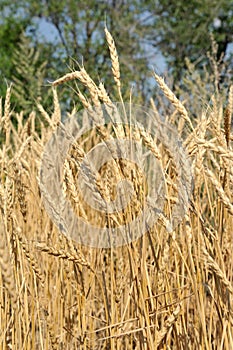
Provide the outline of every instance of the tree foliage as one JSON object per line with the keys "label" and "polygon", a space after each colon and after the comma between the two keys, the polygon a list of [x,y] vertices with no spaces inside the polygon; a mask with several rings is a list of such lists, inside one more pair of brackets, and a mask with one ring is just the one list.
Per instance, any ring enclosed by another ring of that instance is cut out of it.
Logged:
{"label": "tree foliage", "polygon": [[[206,0],[202,1],[190,0],[187,2],[183,0],[156,0],[153,5],[151,1],[149,7],[153,17],[153,24],[156,36],[149,34],[149,38],[155,47],[159,47],[172,71],[176,82],[181,81],[184,73],[186,69],[185,58],[189,58],[193,62],[197,62],[200,69],[206,62],[207,53],[211,48],[211,36],[217,44],[217,60],[222,60],[222,62],[227,60],[227,53],[230,45],[233,41],[233,5],[232,1],[226,0]],[[228,66],[231,62],[228,57]]]}
{"label": "tree foliage", "polygon": [[13,58],[12,62],[15,67],[15,71],[12,77],[12,81],[14,85],[13,93],[13,97],[17,100],[17,104],[16,108],[23,110],[27,113],[30,113],[33,109],[36,101],[39,101],[43,99],[43,105],[49,107],[51,104],[51,89],[46,89],[45,84],[48,72],[48,61],[45,60],[45,55],[42,56],[40,50],[30,45],[30,39],[22,35],[19,42],[18,46],[13,52]]}
{"label": "tree foliage", "polygon": [[[14,74],[15,66],[13,60],[14,51],[18,46],[19,41],[21,36],[25,31],[30,22],[28,18],[23,18],[17,15],[18,8],[16,3],[15,7],[11,5],[9,1],[3,1],[2,5],[0,25],[0,78],[1,82],[0,87],[0,95],[4,95],[6,88],[6,82],[4,85],[4,80],[10,80]],[[4,6],[5,3],[8,6]]]}
{"label": "tree foliage", "polygon": [[[36,94],[46,101],[47,93],[46,88],[38,90],[38,83],[51,81],[73,68],[78,69],[77,64],[83,64],[98,84],[100,78],[114,95],[114,84],[111,74],[109,54],[104,35],[104,28],[106,24],[115,39],[121,63],[121,71],[126,94],[134,84],[134,94],[139,101],[149,99],[152,86],[150,76],[151,67],[156,63],[156,53],[161,52],[168,65],[168,69],[174,79],[174,85],[183,81],[187,69],[186,58],[192,63],[197,62],[197,68],[201,70],[203,66],[209,64],[206,55],[211,46],[210,34],[215,39],[218,48],[216,57],[219,62],[231,67],[229,52],[230,45],[233,41],[233,5],[231,0],[191,0],[187,2],[183,0],[103,0],[99,1],[93,0],[82,1],[72,0],[40,0],[19,0],[14,4],[9,0],[2,0],[1,5],[0,38],[0,75],[1,83],[0,94],[3,95],[5,88],[4,79],[15,82],[18,86],[16,96],[25,105],[27,97],[36,99]],[[69,100],[70,91],[63,87],[63,101],[67,104]],[[47,31],[43,33],[39,29],[42,22]],[[23,69],[28,72],[23,77]],[[26,36],[28,42],[22,40]],[[53,34],[48,33],[53,29]]]}

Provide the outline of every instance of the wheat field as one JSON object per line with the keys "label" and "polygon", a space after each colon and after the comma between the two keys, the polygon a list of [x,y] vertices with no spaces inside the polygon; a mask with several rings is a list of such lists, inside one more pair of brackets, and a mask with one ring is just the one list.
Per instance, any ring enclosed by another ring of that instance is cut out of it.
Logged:
{"label": "wheat field", "polygon": [[[38,179],[44,147],[62,118],[60,109],[58,85],[74,79],[84,86],[87,92],[85,96],[80,90],[75,91],[84,108],[98,107],[100,103],[111,106],[112,102],[102,83],[98,85],[94,82],[83,67],[78,71],[66,74],[52,84],[54,103],[52,112],[45,111],[42,104],[25,119],[24,112],[16,113],[11,105],[11,97],[14,87],[9,86],[0,106],[0,127],[2,139],[0,153],[0,349],[31,349],[124,349],[128,350],[155,349],[220,349],[233,350],[233,315],[232,306],[233,284],[233,195],[233,159],[231,125],[233,106],[233,87],[229,86],[226,94],[215,93],[207,107],[194,118],[186,105],[179,100],[160,76],[154,74],[155,81],[169,103],[169,109],[164,110],[165,117],[182,138],[193,174],[193,185],[188,207],[183,219],[175,229],[169,232],[166,227],[166,215],[160,217],[156,224],[136,240],[123,246],[109,249],[88,247],[68,238],[60,232],[45,210]],[[64,192],[78,215],[99,225],[113,227],[138,216],[146,191],[143,175],[135,165],[129,162],[120,161],[102,166],[97,182],[100,190],[107,199],[114,197],[114,184],[122,174],[132,182],[135,195],[124,213],[103,215],[93,213],[79,196],[77,178],[78,167],[74,159],[81,161],[84,153],[101,140],[106,140],[113,131],[116,137],[132,137],[131,130],[114,129],[112,125],[99,127],[78,141],[70,151],[69,158],[64,165]],[[176,184],[177,171],[170,152],[148,135],[147,130],[134,130],[134,136],[140,140],[160,159],[166,180],[167,192],[164,213],[169,214],[171,208],[178,200]],[[111,35],[106,28],[106,38],[109,46],[114,81],[122,104],[120,68],[115,44]],[[151,100],[154,113],[163,113],[155,105]],[[68,113],[68,118],[75,114],[74,110]]]}

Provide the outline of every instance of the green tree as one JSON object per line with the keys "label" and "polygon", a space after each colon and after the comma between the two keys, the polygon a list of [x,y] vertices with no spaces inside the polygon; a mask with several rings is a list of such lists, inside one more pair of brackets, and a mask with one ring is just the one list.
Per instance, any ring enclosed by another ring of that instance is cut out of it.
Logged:
{"label": "green tree", "polygon": [[[45,52],[42,57],[40,50],[40,47],[33,47],[29,38],[22,34],[18,45],[13,52],[12,62],[15,68],[14,72],[12,76],[12,81],[14,86],[12,95],[17,101],[16,109],[23,110],[28,115],[35,107],[35,102],[41,102],[43,99],[43,105],[46,109],[52,105],[51,91],[45,83],[49,73],[49,68],[48,61],[44,61],[46,57]],[[47,47],[43,46],[43,50],[45,51]]]}
{"label": "green tree", "polygon": [[[201,70],[204,65],[209,65],[205,57],[211,46],[210,34],[212,34],[218,46],[216,58],[231,67],[230,59],[227,54],[230,45],[233,41],[233,5],[232,0],[165,0],[89,0],[85,1],[73,0],[19,0],[14,4],[9,0],[3,0],[1,4],[0,37],[0,72],[1,84],[5,89],[4,79],[21,83],[21,96],[28,96],[27,89],[39,90],[34,81],[43,82],[35,78],[36,70],[40,71],[41,63],[48,62],[43,68],[42,80],[46,83],[55,79],[69,71],[69,67],[78,69],[75,59],[79,64],[83,63],[90,74],[96,81],[102,80],[112,96],[115,90],[110,67],[111,63],[104,33],[104,27],[107,23],[108,28],[115,39],[121,63],[121,74],[126,98],[130,86],[134,85],[134,96],[138,96],[138,101],[150,99],[151,91],[150,67],[155,63],[156,51],[162,53],[168,63],[168,67],[174,78],[174,85],[183,81],[187,67],[185,58],[188,57],[191,63],[197,62],[197,68]],[[26,67],[23,52],[20,59],[15,59],[22,47],[22,33],[28,37],[28,42],[25,51],[28,61]],[[46,23],[55,32],[52,36],[48,33],[41,34],[39,27],[41,22]],[[70,100],[70,91],[63,86],[63,100],[66,106]],[[22,70],[23,64],[29,74],[25,83]],[[48,92],[44,89],[38,93],[44,101]],[[30,53],[33,47],[34,53],[41,52],[37,61]]]}
{"label": "green tree", "polygon": [[230,45],[233,41],[233,2],[230,0],[191,0],[187,1],[181,0],[156,0],[154,1],[148,1],[148,10],[151,14],[154,28],[154,32],[149,33],[148,38],[152,45],[160,49],[164,56],[173,74],[175,83],[181,82],[186,68],[185,57],[189,58],[193,62],[197,62],[200,69],[206,62],[207,53],[211,48],[210,33],[212,35],[218,47],[216,60],[221,60],[230,65],[231,61],[227,56],[227,51]]}
{"label": "green tree", "polygon": [[[82,1],[72,0],[61,0],[58,2],[55,0],[43,0],[39,3],[32,0],[28,0],[28,11],[31,16],[45,19],[56,31],[55,47],[56,57],[59,60],[68,63],[72,66],[72,60],[68,61],[68,58],[72,58],[81,63],[83,62],[86,68],[93,78],[97,80],[102,79],[107,86],[113,86],[113,81],[111,74],[109,54],[104,33],[104,26],[107,25],[116,41],[117,47],[121,62],[121,67],[123,80],[126,84],[126,90],[128,90],[130,84],[136,84],[135,93],[139,95],[146,92],[149,86],[145,78],[148,74],[148,57],[141,43],[143,37],[143,33],[146,29],[143,19],[143,14],[146,10],[144,1],[130,0],[132,1],[120,0],[99,1],[93,0]],[[67,68],[63,65],[63,72]]]}
{"label": "green tree", "polygon": [[15,64],[13,63],[13,59],[14,51],[18,46],[19,41],[22,34],[26,29],[30,22],[28,18],[23,18],[17,15],[18,5],[12,6],[9,1],[2,1],[1,5],[0,18],[1,18],[0,23],[0,82],[1,80],[0,89],[0,96],[4,96],[6,89],[6,82],[11,80],[15,70]]}
{"label": "green tree", "polygon": [[[149,55],[145,54],[145,49],[142,44],[143,33],[146,29],[143,17],[145,9],[144,3],[138,0],[128,1],[124,0],[116,1],[115,0],[103,1],[88,0],[84,2],[75,0],[60,0],[59,2],[54,0],[43,0],[39,2],[34,0],[20,0],[17,2],[18,14],[21,14],[21,21],[28,23],[24,29],[30,39],[29,45],[36,47],[40,46],[40,54],[42,58],[48,62],[50,71],[46,76],[48,80],[53,80],[68,71],[67,66],[77,69],[77,64],[74,63],[75,60],[80,64],[84,63],[84,65],[92,77],[97,81],[102,80],[113,95],[114,93],[114,83],[111,73],[109,53],[107,44],[105,39],[104,28],[106,24],[116,41],[118,51],[121,63],[121,72],[126,94],[132,84],[135,86],[134,93],[139,98],[146,97],[150,85],[146,78],[149,74],[148,66],[148,62]],[[46,32],[43,37],[38,30],[38,24],[41,21],[48,24],[55,32],[51,38]],[[12,63],[12,56],[8,56],[17,75],[17,81],[22,78],[22,74],[18,74],[23,68],[15,69],[17,62]],[[12,15],[8,7],[8,19],[5,25],[8,25]],[[68,92],[64,90],[64,100],[68,101]],[[11,69],[5,76],[14,75]],[[50,55],[48,55],[48,42],[50,49]],[[33,62],[27,62],[31,66]],[[32,73],[33,68],[29,69]],[[11,1],[5,1],[6,4]],[[18,38],[11,41],[20,39]]]}

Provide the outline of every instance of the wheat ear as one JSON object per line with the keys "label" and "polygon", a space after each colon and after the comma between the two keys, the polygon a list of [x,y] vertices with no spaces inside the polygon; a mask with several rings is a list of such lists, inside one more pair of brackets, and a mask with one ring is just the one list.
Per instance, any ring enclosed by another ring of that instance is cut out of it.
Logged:
{"label": "wheat ear", "polygon": [[44,276],[37,262],[35,257],[33,256],[32,252],[30,252],[25,241],[25,239],[22,235],[21,229],[18,227],[16,231],[16,235],[19,241],[19,243],[24,254],[31,267],[37,278],[41,281],[42,285],[43,287],[44,285]]}
{"label": "wheat ear", "polygon": [[224,118],[224,126],[225,136],[227,147],[229,147],[230,139],[230,135],[231,119],[231,113],[229,107],[227,107],[225,111]]}
{"label": "wheat ear", "polygon": [[190,119],[187,111],[183,104],[181,102],[170,89],[165,82],[163,78],[154,73],[155,80],[156,80],[164,94],[173,105],[183,118],[188,122],[192,129],[193,131],[194,129],[194,128]]}
{"label": "wheat ear", "polygon": [[175,322],[176,321],[181,309],[180,305],[178,305],[174,311],[172,313],[167,319],[165,322],[164,326],[159,332],[157,338],[157,346],[159,346]]}
{"label": "wheat ear", "polygon": [[112,65],[112,70],[115,82],[116,82],[118,88],[120,89],[121,85],[120,78],[120,69],[118,56],[114,40],[111,34],[108,30],[106,26],[105,29],[106,38],[109,48]]}
{"label": "wheat ear", "polygon": [[222,283],[233,296],[233,287],[229,280],[227,278],[225,274],[222,270],[218,264],[210,255],[204,247],[203,250],[203,254],[208,266],[219,278]]}
{"label": "wheat ear", "polygon": [[3,222],[3,216],[1,212],[0,236],[0,271],[2,274],[4,285],[9,294],[11,298],[13,307],[16,308],[17,302],[17,297],[15,289],[16,289],[16,285],[12,264],[12,259],[10,255],[9,249],[7,247],[7,235],[5,226]]}
{"label": "wheat ear", "polygon": [[53,128],[55,129],[60,123],[61,121],[61,111],[58,97],[56,88],[54,86],[53,88],[53,97],[54,111],[52,115]]}
{"label": "wheat ear", "polygon": [[10,143],[10,134],[11,130],[10,123],[10,119],[11,115],[10,110],[10,105],[11,89],[12,85],[10,85],[7,89],[6,94],[4,108],[4,113],[3,118],[5,130],[6,136],[6,142],[5,140],[6,147],[8,147]]}
{"label": "wheat ear", "polygon": [[90,264],[85,258],[82,254],[81,252],[76,252],[76,254],[75,255],[73,251],[71,255],[71,253],[62,249],[56,249],[56,248],[45,245],[41,245],[37,244],[37,249],[38,249],[43,252],[46,252],[47,254],[55,256],[61,259],[65,259],[73,262],[79,264],[88,268],[93,272],[94,271],[90,265]]}
{"label": "wheat ear", "polygon": [[226,194],[221,184],[217,179],[211,170],[206,168],[205,171],[206,174],[212,183],[216,190],[218,194],[225,206],[228,210],[231,215],[233,215],[233,206],[229,198]]}
{"label": "wheat ear", "polygon": [[69,73],[58,79],[53,82],[52,85],[55,86],[60,85],[67,82],[75,79],[79,79],[81,75],[82,74],[78,71],[74,71],[74,72]]}
{"label": "wheat ear", "polygon": [[2,97],[0,97],[0,131],[2,126],[3,120],[3,114],[2,101]]}

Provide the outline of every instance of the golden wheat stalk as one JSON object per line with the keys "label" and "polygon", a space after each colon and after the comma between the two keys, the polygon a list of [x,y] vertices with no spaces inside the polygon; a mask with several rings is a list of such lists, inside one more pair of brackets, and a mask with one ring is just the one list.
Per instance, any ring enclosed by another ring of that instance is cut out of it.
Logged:
{"label": "golden wheat stalk", "polygon": [[0,97],[0,130],[1,130],[3,122],[3,114],[2,101],[2,97]]}
{"label": "golden wheat stalk", "polygon": [[53,92],[53,98],[54,110],[52,116],[53,129],[54,129],[60,124],[61,120],[61,111],[58,96],[57,91],[55,87],[54,86],[52,90]]}
{"label": "golden wheat stalk", "polygon": [[105,88],[103,83],[101,82],[99,85],[98,94],[101,101],[102,101],[106,104],[112,106],[112,102]]}
{"label": "golden wheat stalk", "polygon": [[53,86],[55,86],[63,84],[69,81],[75,80],[76,79],[80,79],[81,75],[82,74],[78,71],[74,71],[74,72],[69,73],[58,79],[53,82],[52,83]]}
{"label": "golden wheat stalk", "polygon": [[202,249],[204,258],[208,266],[219,278],[222,283],[229,292],[233,295],[233,287],[229,280],[227,278],[225,274],[222,270],[219,265],[210,255],[207,250],[203,247]]}
{"label": "golden wheat stalk", "polygon": [[87,99],[77,87],[77,94],[84,108],[91,109],[91,105]]}
{"label": "golden wheat stalk", "polygon": [[231,215],[233,215],[233,206],[229,198],[226,194],[221,184],[217,179],[214,174],[210,169],[206,168],[205,169],[205,173],[208,177],[212,183],[215,189],[225,206],[228,210]]}
{"label": "golden wheat stalk", "polygon": [[186,109],[179,99],[175,96],[175,95],[167,85],[164,80],[164,79],[159,76],[155,73],[154,74],[155,80],[156,80],[164,94],[176,109],[185,120],[186,121],[188,122],[191,127],[192,130],[194,130],[194,128],[190,118]]}
{"label": "golden wheat stalk", "polygon": [[12,85],[10,85],[7,89],[6,94],[4,106],[4,114],[2,120],[4,123],[5,132],[6,136],[6,140],[5,141],[6,147],[8,147],[10,143],[10,139],[11,127],[10,123],[11,115],[10,105],[11,91]]}
{"label": "golden wheat stalk", "polygon": [[[52,84],[54,87],[63,83],[77,79],[78,80],[86,87],[87,87],[90,93],[92,101],[94,105],[94,106],[99,107],[100,105],[98,94],[98,89],[96,85],[87,72],[83,66],[80,70],[81,71],[76,71],[69,73],[62,77],[54,81]],[[80,97],[82,98],[81,94]]]}
{"label": "golden wheat stalk", "polygon": [[181,306],[179,304],[174,311],[172,313],[167,319],[165,322],[163,327],[159,332],[156,338],[157,347],[158,346],[159,346],[165,337],[168,333],[169,331],[173,326],[178,317],[181,310]]}
{"label": "golden wheat stalk", "polygon": [[35,275],[40,281],[42,285],[43,287],[44,285],[44,276],[41,270],[35,257],[32,252],[31,252],[27,246],[27,244],[24,237],[23,237],[21,228],[19,227],[18,227],[15,232],[22,250],[24,253],[28,262],[32,269],[32,270],[35,274]]}
{"label": "golden wheat stalk", "polygon": [[74,252],[71,253],[63,249],[57,249],[53,247],[37,243],[36,248],[42,252],[45,252],[50,255],[58,257],[58,258],[67,260],[87,267],[93,272],[95,272],[94,271],[90,264],[85,258],[81,252],[76,252],[76,254],[74,254]]}
{"label": "golden wheat stalk", "polygon": [[44,118],[48,124],[50,127],[51,125],[52,131],[54,127],[53,124],[53,123],[50,116],[49,115],[45,110],[43,106],[39,103],[38,102],[37,107],[38,109],[41,114]]}
{"label": "golden wheat stalk", "polygon": [[105,28],[105,32],[108,45],[110,53],[111,60],[112,64],[112,70],[115,82],[116,82],[118,88],[120,89],[121,84],[120,77],[120,69],[118,56],[116,48],[115,42],[111,34],[108,30],[106,26]]}
{"label": "golden wheat stalk", "polygon": [[231,122],[231,113],[229,108],[227,107],[224,114],[224,128],[226,141],[227,147],[229,147],[230,139]]}
{"label": "golden wheat stalk", "polygon": [[0,214],[1,221],[0,226],[0,271],[2,275],[4,284],[4,286],[8,292],[12,301],[12,304],[15,309],[17,306],[17,302],[16,283],[12,264],[12,257],[10,256],[10,252],[7,246],[7,237],[6,228],[3,222],[3,216],[1,211]]}

